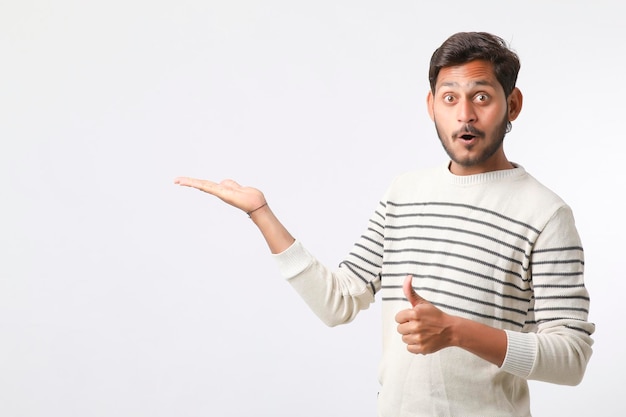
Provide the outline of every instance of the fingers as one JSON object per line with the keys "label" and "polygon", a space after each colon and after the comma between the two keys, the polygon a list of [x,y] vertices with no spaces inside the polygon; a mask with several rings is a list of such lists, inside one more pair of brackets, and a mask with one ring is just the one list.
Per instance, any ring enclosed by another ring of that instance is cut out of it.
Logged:
{"label": "fingers", "polygon": [[178,177],[174,179],[174,183],[183,186],[185,186],[197,189],[213,195],[219,195],[222,190],[231,189],[241,187],[235,181],[231,180],[225,180],[218,184],[212,181],[188,177]]}
{"label": "fingers", "polygon": [[178,177],[174,179],[174,183],[182,186],[186,186],[198,189],[203,191],[207,191],[207,189],[216,185],[215,183],[210,181],[187,177]]}

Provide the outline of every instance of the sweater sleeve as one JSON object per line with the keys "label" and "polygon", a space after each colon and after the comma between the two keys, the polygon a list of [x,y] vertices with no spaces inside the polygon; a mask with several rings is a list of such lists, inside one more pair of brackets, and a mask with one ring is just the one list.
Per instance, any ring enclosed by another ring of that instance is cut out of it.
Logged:
{"label": "sweater sleeve", "polygon": [[576,385],[582,380],[588,362],[592,354],[593,334],[596,326],[588,321],[590,298],[584,283],[584,263],[583,250],[570,208],[563,205],[550,219],[535,242],[531,258],[532,282],[534,293],[534,305],[531,309],[533,320],[524,332],[507,331],[508,347],[506,357],[501,369],[524,378],[566,385]]}
{"label": "sweater sleeve", "polygon": [[291,285],[316,315],[328,326],[334,326],[352,321],[361,310],[367,309],[374,300],[374,295],[380,284],[367,283],[354,277],[348,268],[341,267],[333,271],[329,269],[322,264],[306,250],[300,241],[296,240],[293,245],[280,254],[273,255],[276,261],[282,276],[288,280]]}
{"label": "sweater sleeve", "polygon": [[307,251],[301,241],[297,240],[284,252],[273,255],[282,274],[317,316],[328,326],[334,326],[351,322],[361,310],[367,309],[375,299],[375,294],[381,289],[381,275],[383,256],[383,247],[385,204],[384,199],[379,202],[364,233],[357,241],[350,252],[336,269],[331,269],[326,267]]}

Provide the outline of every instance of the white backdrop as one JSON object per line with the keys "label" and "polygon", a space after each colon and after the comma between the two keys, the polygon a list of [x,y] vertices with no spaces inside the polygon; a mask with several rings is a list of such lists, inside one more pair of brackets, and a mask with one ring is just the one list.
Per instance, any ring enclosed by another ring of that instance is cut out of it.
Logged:
{"label": "white backdrop", "polygon": [[303,1],[283,0],[134,0],[90,1],[0,0],[0,417],[323,416],[375,416],[380,341],[378,304],[361,314],[353,324],[330,329],[321,324],[279,275],[259,233],[245,215],[200,192],[175,186],[171,180],[180,174],[220,180],[228,177],[261,188],[285,225],[322,261],[336,266],[360,235],[373,208],[392,177],[413,168],[442,163],[446,159],[425,109],[428,61],[432,52],[448,35],[461,30],[488,30],[510,41],[523,60],[518,85],[525,96],[524,109],[506,140],[507,155],[563,197],[573,207],[586,251],[587,283],[592,296],[591,320],[597,323],[595,351],[583,383],[573,388],[532,382],[532,408],[536,416],[625,415],[622,376],[626,373],[624,325],[621,319],[625,284],[618,263],[623,251],[623,175],[625,92],[622,70],[625,31],[619,2],[557,1],[489,2],[334,0]]}

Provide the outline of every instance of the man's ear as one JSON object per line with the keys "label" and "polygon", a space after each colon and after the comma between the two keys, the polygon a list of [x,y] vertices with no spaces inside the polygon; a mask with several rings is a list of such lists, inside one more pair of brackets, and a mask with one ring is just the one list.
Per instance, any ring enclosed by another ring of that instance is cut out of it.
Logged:
{"label": "man's ear", "polygon": [[431,90],[429,90],[427,96],[427,106],[429,115],[432,121],[433,120],[434,122],[434,107],[433,109],[434,103],[434,98]]}
{"label": "man's ear", "polygon": [[508,121],[514,121],[518,117],[521,111],[523,102],[523,96],[520,90],[516,86],[511,93],[508,98]]}

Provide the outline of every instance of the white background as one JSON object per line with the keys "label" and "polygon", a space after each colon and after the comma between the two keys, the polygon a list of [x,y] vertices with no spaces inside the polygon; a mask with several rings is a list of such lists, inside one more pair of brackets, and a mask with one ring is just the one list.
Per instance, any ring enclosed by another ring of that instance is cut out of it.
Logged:
{"label": "white background", "polygon": [[523,60],[518,85],[525,96],[524,108],[505,142],[507,155],[559,194],[573,207],[586,253],[586,279],[592,298],[591,320],[597,324],[595,351],[584,380],[577,388],[531,383],[534,416],[624,415],[624,275],[621,267],[624,233],[623,209],[626,93],[622,63],[626,33],[619,2],[560,1],[492,2],[333,0],[302,1],[286,0],[132,0],[90,1],[0,0],[0,417],[173,416],[375,416],[380,343],[379,305],[375,304],[348,326],[325,328],[281,277],[260,235],[246,215],[205,194],[173,185],[173,177],[184,175],[220,180],[227,177],[261,188],[283,222],[320,260],[337,265],[366,226],[367,219],[392,177],[409,169],[443,163],[445,158],[425,108],[428,62],[432,51],[451,33],[467,30],[491,31],[508,40]]}

